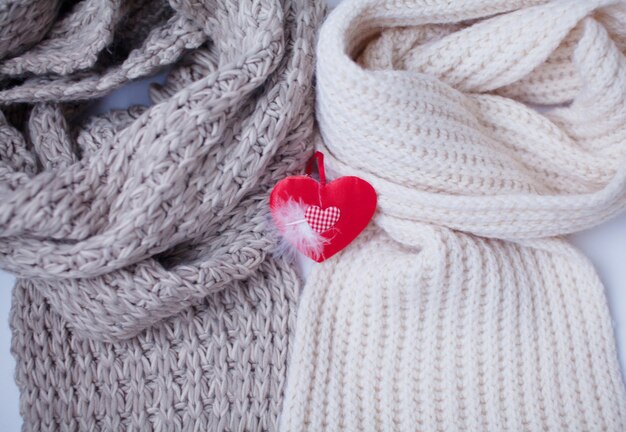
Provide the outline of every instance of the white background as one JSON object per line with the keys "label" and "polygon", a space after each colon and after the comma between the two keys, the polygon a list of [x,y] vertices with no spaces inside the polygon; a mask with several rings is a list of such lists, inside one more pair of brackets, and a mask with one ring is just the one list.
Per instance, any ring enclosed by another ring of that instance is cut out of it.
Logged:
{"label": "white background", "polygon": [[[595,265],[602,280],[605,284],[609,304],[614,322],[622,370],[625,370],[626,350],[626,214],[592,230],[578,234],[572,237],[573,242],[582,249]],[[5,432],[19,431],[21,423],[18,401],[19,395],[13,379],[14,361],[10,353],[10,332],[8,322],[12,286],[14,282],[14,277],[0,271],[0,431]],[[108,96],[95,107],[94,112],[101,112],[113,108],[122,108],[134,104],[148,104],[146,82],[138,82],[129,85]],[[331,6],[339,2],[335,0],[327,0]],[[157,82],[163,77],[156,77]]]}

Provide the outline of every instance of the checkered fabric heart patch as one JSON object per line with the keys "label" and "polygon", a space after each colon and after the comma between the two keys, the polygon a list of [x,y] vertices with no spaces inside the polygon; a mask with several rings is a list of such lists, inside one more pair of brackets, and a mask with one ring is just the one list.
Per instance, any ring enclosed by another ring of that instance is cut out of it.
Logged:
{"label": "checkered fabric heart patch", "polygon": [[309,206],[305,212],[305,218],[310,227],[315,231],[319,233],[323,233],[329,230],[336,224],[340,217],[340,209],[334,206],[323,209],[317,206]]}

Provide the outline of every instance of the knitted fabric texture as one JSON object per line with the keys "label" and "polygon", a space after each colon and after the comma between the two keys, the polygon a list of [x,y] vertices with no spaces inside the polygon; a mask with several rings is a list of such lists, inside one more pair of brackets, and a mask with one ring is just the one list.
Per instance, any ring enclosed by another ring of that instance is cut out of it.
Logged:
{"label": "knitted fabric texture", "polygon": [[[324,12],[322,4],[312,0],[104,1],[57,2],[28,0],[2,3],[0,12],[0,265],[19,276],[14,291],[11,321],[24,430],[33,431],[175,431],[275,431],[282,402],[299,283],[291,266],[268,255],[274,241],[266,235],[268,191],[278,180],[298,170],[311,154],[313,123],[313,59],[316,31]],[[93,115],[89,101],[135,79],[164,69],[169,70],[163,84],[151,87],[151,105]]]}
{"label": "knitted fabric texture", "polygon": [[378,193],[379,206],[374,225],[344,252],[316,268],[305,287],[298,311],[294,348],[281,426],[286,431],[626,431],[626,398],[617,360],[610,318],[601,282],[587,259],[561,236],[601,223],[625,208],[626,198],[626,4],[612,0],[487,0],[441,1],[348,0],[340,4],[322,28],[318,44],[317,89],[318,116],[328,168],[338,175],[357,175],[372,183]]}

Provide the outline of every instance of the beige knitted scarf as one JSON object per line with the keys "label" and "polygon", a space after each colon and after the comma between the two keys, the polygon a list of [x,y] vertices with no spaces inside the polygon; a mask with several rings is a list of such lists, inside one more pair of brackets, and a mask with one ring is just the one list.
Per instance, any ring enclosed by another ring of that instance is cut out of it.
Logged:
{"label": "beige knitted scarf", "polygon": [[[273,242],[265,233],[268,189],[278,180],[299,168],[310,154],[313,125],[312,86],[314,41],[324,8],[315,0],[169,0],[85,0],[81,1],[11,0],[0,5],[0,266],[19,276],[14,292],[11,323],[24,430],[245,431],[275,430],[282,399],[299,283],[291,267],[267,256]],[[166,82],[151,89],[152,105],[91,115],[88,102],[130,81],[159,71],[168,66]]]}
{"label": "beige knitted scarf", "polygon": [[601,283],[589,262],[561,236],[599,224],[626,207],[626,3],[615,0],[478,0],[444,1],[346,0],[333,12],[322,28],[318,49],[318,117],[329,168],[337,175],[360,175],[376,188],[380,203],[373,227],[341,254],[317,267],[304,289],[299,309],[282,427],[286,431],[626,431],[626,397],[617,362],[612,327]]}

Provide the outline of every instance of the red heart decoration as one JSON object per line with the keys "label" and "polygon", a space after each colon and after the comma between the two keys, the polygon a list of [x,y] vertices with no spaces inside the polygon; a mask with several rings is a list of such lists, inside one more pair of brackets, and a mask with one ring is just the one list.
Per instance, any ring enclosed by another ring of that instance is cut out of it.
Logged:
{"label": "red heart decoration", "polygon": [[[290,201],[302,204],[305,208],[318,207],[322,214],[333,207],[338,209],[339,217],[329,230],[318,233],[325,239],[321,253],[317,254],[298,248],[301,252],[318,262],[322,262],[340,251],[356,238],[367,226],[375,211],[377,199],[375,190],[369,183],[362,179],[352,176],[341,177],[325,185],[323,167],[323,155],[316,153],[320,176],[320,183],[309,176],[294,176],[281,180],[274,188],[270,196],[270,208],[272,215],[277,222],[277,215],[281,206]],[[309,218],[305,217],[303,221],[297,221],[293,223],[301,222],[309,223]],[[281,228],[281,224],[277,223],[278,228],[285,233]]]}

